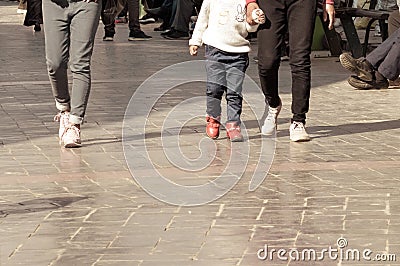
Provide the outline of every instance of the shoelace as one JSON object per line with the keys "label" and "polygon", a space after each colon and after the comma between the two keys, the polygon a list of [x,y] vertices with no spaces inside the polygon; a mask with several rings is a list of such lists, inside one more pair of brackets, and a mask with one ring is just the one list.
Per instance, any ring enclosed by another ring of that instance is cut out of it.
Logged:
{"label": "shoelace", "polygon": [[303,123],[295,122],[293,122],[294,125],[293,130],[299,129],[297,130],[303,130],[304,128],[304,127]]}
{"label": "shoelace", "polygon": [[61,120],[62,116],[67,117],[69,117],[69,113],[61,112],[60,112],[56,114],[53,119],[55,122],[61,122]]}

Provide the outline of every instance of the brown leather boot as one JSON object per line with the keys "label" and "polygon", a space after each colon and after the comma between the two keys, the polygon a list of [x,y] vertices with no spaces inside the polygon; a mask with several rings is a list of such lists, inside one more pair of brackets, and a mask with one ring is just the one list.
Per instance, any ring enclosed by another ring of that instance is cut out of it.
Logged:
{"label": "brown leather boot", "polygon": [[226,123],[226,128],[227,136],[231,141],[232,142],[242,142],[243,140],[243,136],[241,133],[240,125],[236,122],[228,122],[230,123]]}
{"label": "brown leather boot", "polygon": [[213,139],[217,139],[219,137],[219,133],[220,125],[219,118],[215,118],[208,116],[206,116],[207,125],[206,128],[206,133],[209,137]]}

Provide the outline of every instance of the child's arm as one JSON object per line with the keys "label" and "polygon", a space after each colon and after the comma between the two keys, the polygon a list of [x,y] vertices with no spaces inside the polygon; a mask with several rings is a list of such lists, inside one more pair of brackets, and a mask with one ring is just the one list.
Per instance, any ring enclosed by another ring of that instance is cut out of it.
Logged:
{"label": "child's arm", "polygon": [[[190,52],[193,56],[197,53],[197,49],[191,47],[195,46],[198,47],[202,45],[202,36],[208,25],[209,16],[210,4],[211,0],[204,0],[201,6],[197,21],[193,33],[192,38],[189,40]],[[191,53],[194,52],[193,54]]]}
{"label": "child's arm", "polygon": [[259,25],[260,24],[250,25],[247,21],[246,23],[246,28],[248,32],[256,32]]}

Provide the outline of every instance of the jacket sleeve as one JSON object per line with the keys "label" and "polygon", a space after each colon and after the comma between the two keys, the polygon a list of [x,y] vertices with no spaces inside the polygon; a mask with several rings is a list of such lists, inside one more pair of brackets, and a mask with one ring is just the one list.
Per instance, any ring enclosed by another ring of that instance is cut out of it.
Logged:
{"label": "jacket sleeve", "polygon": [[192,37],[189,41],[189,45],[191,46],[192,45],[201,46],[203,42],[202,39],[204,31],[207,29],[208,25],[209,18],[210,4],[210,0],[204,0],[201,6],[197,21],[196,22],[195,28],[193,32]]}
{"label": "jacket sleeve", "polygon": [[245,22],[246,24],[246,28],[247,32],[256,32],[258,28],[259,24],[251,25],[249,23]]}

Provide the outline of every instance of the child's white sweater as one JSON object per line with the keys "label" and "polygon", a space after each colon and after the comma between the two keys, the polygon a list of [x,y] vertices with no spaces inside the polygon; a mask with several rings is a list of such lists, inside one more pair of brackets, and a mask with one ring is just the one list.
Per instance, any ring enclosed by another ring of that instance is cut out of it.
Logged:
{"label": "child's white sweater", "polygon": [[245,0],[204,0],[202,4],[198,18],[192,37],[189,41],[189,45],[195,45],[200,46],[204,43],[215,47],[223,51],[234,53],[243,53],[251,51],[249,41],[245,39],[249,32],[256,32],[258,25],[251,26],[246,21],[246,15]]}

